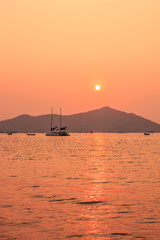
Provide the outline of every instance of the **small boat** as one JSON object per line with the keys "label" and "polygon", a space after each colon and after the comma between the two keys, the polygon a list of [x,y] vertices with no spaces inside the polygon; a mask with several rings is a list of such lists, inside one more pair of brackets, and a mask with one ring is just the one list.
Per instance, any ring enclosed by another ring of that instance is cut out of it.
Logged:
{"label": "small boat", "polygon": [[33,133],[27,133],[28,136],[35,136],[37,134]]}
{"label": "small boat", "polygon": [[150,133],[149,132],[145,132],[144,135],[150,135]]}
{"label": "small boat", "polygon": [[9,132],[6,134],[11,135],[12,135],[12,132]]}
{"label": "small boat", "polygon": [[57,130],[58,128],[56,127],[52,127],[53,123],[53,108],[51,108],[51,128],[49,133],[46,133],[46,136],[59,136],[59,134]]}

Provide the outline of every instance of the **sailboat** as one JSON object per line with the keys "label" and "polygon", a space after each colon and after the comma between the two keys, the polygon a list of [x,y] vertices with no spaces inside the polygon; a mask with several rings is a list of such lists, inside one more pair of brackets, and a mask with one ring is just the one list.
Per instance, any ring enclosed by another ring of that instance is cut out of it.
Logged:
{"label": "sailboat", "polygon": [[59,136],[59,132],[57,132],[57,127],[54,127],[52,126],[53,122],[53,108],[51,108],[51,127],[50,131],[51,129],[50,133],[46,133],[46,136]]}
{"label": "sailboat", "polygon": [[62,120],[61,107],[60,110],[60,125],[59,134],[58,132],[59,136],[70,136],[70,135],[67,129],[67,126],[62,127]]}

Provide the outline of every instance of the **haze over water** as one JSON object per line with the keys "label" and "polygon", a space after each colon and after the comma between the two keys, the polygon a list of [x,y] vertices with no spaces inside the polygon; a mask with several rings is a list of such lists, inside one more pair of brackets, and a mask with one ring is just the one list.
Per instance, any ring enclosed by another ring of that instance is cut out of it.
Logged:
{"label": "haze over water", "polygon": [[69,137],[47,137],[43,134],[36,134],[36,136],[28,136],[25,134],[13,134],[11,137],[6,134],[0,134],[0,141],[1,170],[0,179],[0,239],[10,240],[17,239],[39,239],[41,240],[60,239],[129,239],[158,240],[160,235],[160,196],[159,192],[160,186],[160,181],[159,177],[160,169],[160,134],[154,133],[147,137],[142,134],[122,134],[95,133],[91,134],[73,134]]}

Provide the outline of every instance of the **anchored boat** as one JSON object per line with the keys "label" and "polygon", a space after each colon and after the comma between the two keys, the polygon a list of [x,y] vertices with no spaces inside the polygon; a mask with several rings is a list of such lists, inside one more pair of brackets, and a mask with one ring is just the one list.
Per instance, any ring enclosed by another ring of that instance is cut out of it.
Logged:
{"label": "anchored boat", "polygon": [[46,136],[70,136],[70,135],[68,131],[67,126],[62,127],[62,120],[61,107],[60,110],[60,126],[59,130],[58,127],[53,127],[53,108],[51,108],[51,131],[48,133],[46,133]]}

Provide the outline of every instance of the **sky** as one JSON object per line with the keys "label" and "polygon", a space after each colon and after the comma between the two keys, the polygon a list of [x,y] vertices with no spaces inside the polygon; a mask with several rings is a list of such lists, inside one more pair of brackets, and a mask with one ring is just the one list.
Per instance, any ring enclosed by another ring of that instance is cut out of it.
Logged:
{"label": "sky", "polygon": [[[58,113],[61,106],[63,114],[72,114],[100,108],[106,106],[129,113],[131,112],[156,122],[160,123],[160,31],[160,0],[22,0],[0,0],[0,7],[0,120],[12,118],[22,114],[39,115],[49,114],[52,105],[55,113]],[[97,92],[94,88],[96,84],[101,84],[101,90]]]}

